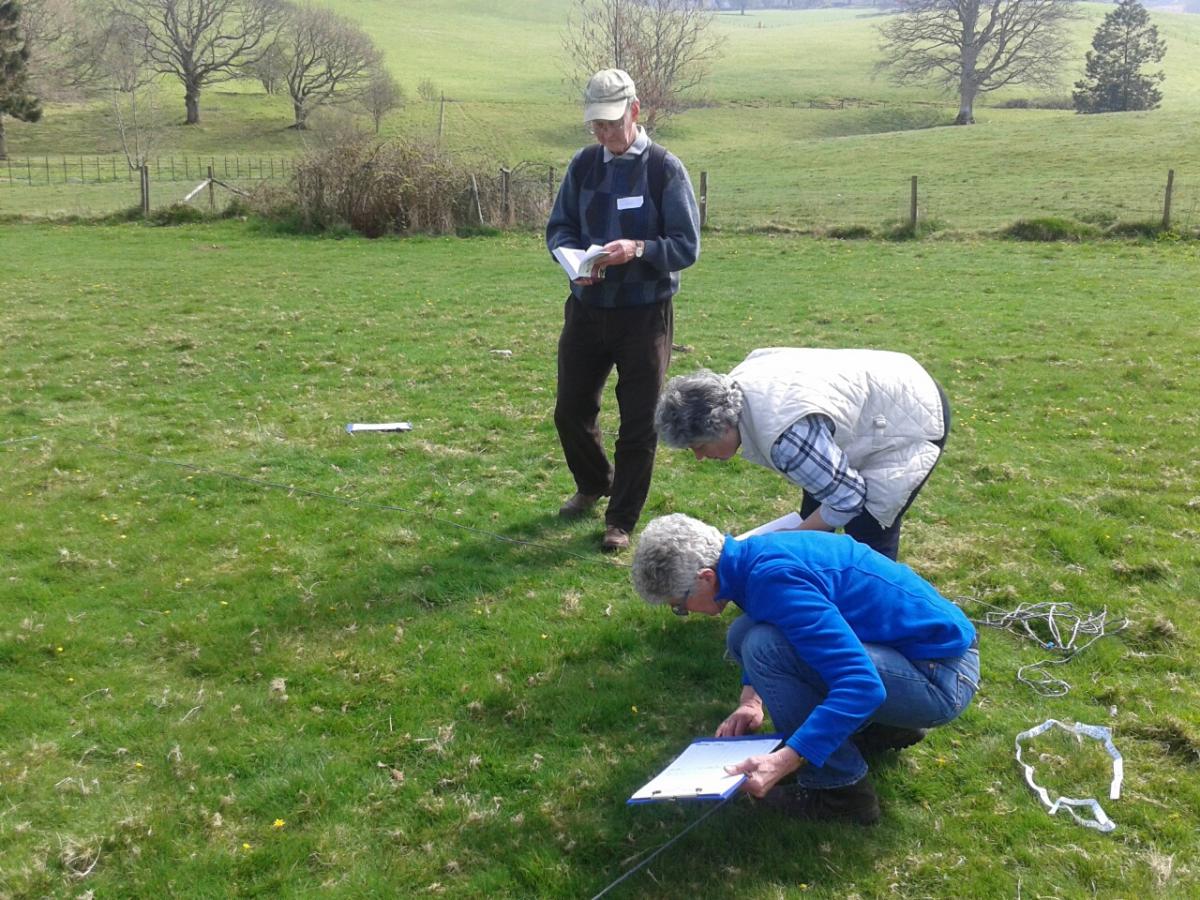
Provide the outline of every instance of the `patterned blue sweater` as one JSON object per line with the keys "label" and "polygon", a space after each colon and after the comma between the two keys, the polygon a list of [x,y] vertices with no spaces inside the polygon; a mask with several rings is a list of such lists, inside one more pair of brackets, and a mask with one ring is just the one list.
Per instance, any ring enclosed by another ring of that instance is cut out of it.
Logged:
{"label": "patterned blue sweater", "polygon": [[811,531],[775,532],[738,541],[727,536],[717,568],[719,598],[733,601],[754,621],[773,624],[783,632],[799,657],[819,673],[829,690],[825,698],[785,743],[815,766],[822,766],[829,754],[863,724],[886,698],[883,684],[863,644],[868,643],[890,646],[911,660],[955,658],[965,653],[975,638],[975,628],[963,613],[914,571],[843,535]]}
{"label": "patterned blue sweater", "polygon": [[586,248],[592,244],[603,245],[620,238],[645,241],[644,257],[622,265],[607,268],[604,281],[587,287],[571,284],[572,295],[585,304],[598,307],[630,307],[669,300],[679,289],[679,271],[695,263],[700,249],[699,212],[687,171],[676,157],[666,152],[661,211],[657,208],[649,187],[648,170],[650,140],[639,125],[637,138],[626,153],[604,162],[605,150],[594,167],[586,164],[596,150],[587,147],[576,154],[561,185],[546,228],[546,245],[551,252],[557,247]]}

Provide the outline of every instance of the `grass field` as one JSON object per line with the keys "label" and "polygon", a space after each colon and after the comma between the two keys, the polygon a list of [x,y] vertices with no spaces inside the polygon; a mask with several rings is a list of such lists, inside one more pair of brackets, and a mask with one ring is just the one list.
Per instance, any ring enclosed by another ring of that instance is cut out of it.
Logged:
{"label": "grass field", "polygon": [[[660,139],[686,162],[694,178],[709,173],[710,222],[720,228],[875,226],[907,216],[911,175],[920,178],[922,215],[948,229],[996,229],[1022,218],[1051,215],[1095,219],[1150,219],[1160,216],[1168,168],[1176,171],[1175,219],[1186,229],[1200,225],[1200,143],[1194,137],[1200,102],[1200,16],[1153,13],[1168,44],[1163,109],[1143,114],[1080,117],[1067,110],[1013,110],[984,105],[1051,94],[1065,97],[1082,71],[1083,54],[1106,7],[1087,3],[1083,19],[1073,26],[1079,61],[1054,91],[1016,87],[982,98],[975,128],[949,128],[957,102],[927,88],[895,86],[870,74],[877,59],[877,14],[858,10],[819,10],[718,16],[716,28],[726,37],[724,51],[701,91],[702,106],[685,112],[664,127]],[[362,22],[385,50],[389,66],[408,91],[409,104],[386,121],[385,133],[433,140],[441,117],[439,104],[418,100],[416,83],[427,77],[449,98],[442,123],[444,145],[494,169],[530,161],[562,168],[586,137],[578,121],[577,86],[566,83],[559,35],[566,22],[566,0],[463,0],[450,4],[387,0],[342,0],[331,5]],[[297,153],[323,138],[293,132],[287,99],[266,96],[251,82],[218,84],[204,93],[200,126],[180,126],[182,103],[170,85],[162,102],[169,119],[159,139],[163,153],[232,154]],[[39,125],[8,122],[11,154],[39,158],[117,152],[118,143],[104,104],[51,107]],[[9,184],[0,165],[0,215],[51,215],[110,211],[136,202],[126,190],[86,186],[58,190]],[[857,97],[871,105],[810,110],[807,101]]]}
{"label": "grass field", "polygon": [[[595,552],[601,520],[560,525],[553,512],[571,489],[549,420],[562,286],[536,235],[371,242],[278,238],[238,222],[177,228],[0,226],[0,485],[6,527],[0,530],[0,896],[590,896],[697,818],[698,807],[627,808],[623,800],[693,737],[710,732],[735,702],[738,675],[721,657],[724,623],[647,609],[629,590],[627,569]],[[1046,654],[1006,632],[983,630],[984,689],[964,718],[874,770],[886,817],[876,830],[796,825],[742,801],[722,810],[613,894],[628,897],[1189,897],[1200,891],[1200,702],[1195,655],[1200,468],[1196,460],[1200,261],[1193,246],[1110,242],[1067,246],[968,240],[894,244],[712,235],[677,304],[678,373],[702,364],[725,371],[757,345],[872,346],[911,350],[947,388],[956,413],[947,455],[908,519],[902,557],[975,616],[1024,601],[1059,600],[1131,620],[1057,671],[1073,686],[1065,698],[1045,699],[1015,680],[1016,669]],[[770,473],[663,451],[646,515],[684,511],[736,532],[791,509],[796,496]],[[1013,762],[1013,735],[1050,717],[1110,725],[1127,767],[1122,799],[1107,801],[1107,758],[1048,735],[1032,748],[1043,784],[1101,801],[1119,829],[1103,836],[1042,812]],[[411,419],[411,433],[349,437],[345,422]]]}

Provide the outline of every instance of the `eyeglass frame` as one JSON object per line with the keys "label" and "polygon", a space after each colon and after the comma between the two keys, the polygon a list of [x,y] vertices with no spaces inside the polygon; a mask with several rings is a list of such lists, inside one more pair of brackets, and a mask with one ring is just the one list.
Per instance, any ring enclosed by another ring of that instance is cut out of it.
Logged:
{"label": "eyeglass frame", "polygon": [[689,598],[695,587],[694,581],[692,586],[687,589],[678,603],[670,605],[671,610],[676,616],[685,617],[689,615],[689,611],[686,605]]}
{"label": "eyeglass frame", "polygon": [[625,121],[631,105],[627,103],[626,107],[619,118],[614,120],[596,119],[588,121],[586,124],[587,131],[594,136],[600,131],[611,131],[624,126]]}

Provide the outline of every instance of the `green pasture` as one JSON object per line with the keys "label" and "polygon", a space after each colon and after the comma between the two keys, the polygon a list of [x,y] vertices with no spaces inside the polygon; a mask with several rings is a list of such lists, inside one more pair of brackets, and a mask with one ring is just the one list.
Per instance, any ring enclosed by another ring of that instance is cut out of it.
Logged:
{"label": "green pasture", "polygon": [[[1200,16],[1153,12],[1168,47],[1163,109],[1147,113],[1081,117],[1068,110],[1004,109],[994,105],[1013,99],[1065,98],[1082,71],[1084,51],[1107,6],[1085,3],[1073,28],[1079,62],[1055,89],[1015,87],[981,98],[974,128],[950,128],[957,100],[920,86],[897,87],[871,73],[878,57],[877,12],[859,10],[776,11],[716,17],[725,46],[690,108],[663,127],[659,138],[686,162],[695,180],[708,172],[710,221],[714,227],[819,229],[851,225],[879,226],[908,216],[910,178],[919,178],[921,216],[951,230],[998,229],[1018,219],[1052,215],[1101,221],[1160,218],[1168,169],[1176,170],[1175,220],[1185,229],[1200,225],[1200,148],[1195,125],[1200,104]],[[480,0],[433,4],[414,0],[341,0],[331,5],[362,23],[384,49],[389,66],[408,92],[408,104],[385,119],[383,133],[434,142],[440,127],[444,147],[492,169],[530,163],[561,169],[580,145],[590,141],[579,121],[578,86],[567,80],[560,42],[569,4],[562,0]],[[293,132],[288,100],[265,95],[254,81],[217,84],[203,93],[201,125],[183,126],[178,86],[165,83],[161,103],[165,121],[157,139],[162,154],[295,154],[328,142],[339,116],[308,133]],[[116,154],[120,148],[108,109],[101,104],[50,104],[42,123],[7,122],[11,155],[56,163],[64,156]],[[0,215],[39,216],[109,212],[132,203],[122,191],[25,185],[0,165]],[[446,106],[418,98],[417,84],[426,77],[447,97]],[[811,108],[845,100],[845,108]]]}
{"label": "green pasture", "polygon": [[[0,225],[0,698],[0,896],[590,897],[703,814],[691,805],[628,808],[623,801],[694,737],[711,732],[737,699],[737,672],[722,660],[724,621],[674,618],[634,597],[623,562],[599,555],[600,517],[562,525],[554,511],[571,489],[551,424],[555,347],[565,286],[535,233],[483,239],[325,240],[273,236],[246,222],[181,227]],[[946,456],[907,520],[902,558],[976,617],[1025,602],[1056,600],[1130,623],[1054,671],[1072,685],[1066,697],[1043,698],[1015,679],[1016,669],[1049,654],[998,629],[982,629],[983,690],[963,718],[873,769],[885,816],[877,829],[799,825],[740,800],[723,809],[611,894],[622,897],[1189,897],[1199,892],[1200,741],[1197,642],[1200,340],[1195,298],[1200,259],[1191,243],[1038,245],[982,240],[881,243],[713,234],[678,297],[675,374],[703,365],[725,371],[758,345],[867,346],[912,351],[946,387],[956,416]],[[736,533],[794,507],[795,493],[769,472],[662,452],[646,516],[685,511]],[[1044,813],[1013,761],[1013,736],[1050,717],[1110,726],[1126,764],[1122,798],[1109,801],[1107,757],[1049,734],[1031,748],[1042,782],[1058,791],[1098,798],[1119,828],[1107,836]],[[348,436],[348,421],[411,420],[410,433]],[[616,429],[610,393],[603,426]]]}

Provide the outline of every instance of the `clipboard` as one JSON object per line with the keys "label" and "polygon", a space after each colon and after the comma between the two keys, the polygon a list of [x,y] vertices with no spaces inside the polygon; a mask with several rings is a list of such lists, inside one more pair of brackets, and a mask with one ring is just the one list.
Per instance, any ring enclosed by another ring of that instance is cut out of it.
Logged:
{"label": "clipboard", "polygon": [[629,798],[627,805],[676,800],[724,800],[733,794],[746,779],[746,775],[730,775],[724,772],[724,766],[738,763],[750,756],[765,754],[777,749],[784,737],[779,734],[718,738],[701,738],[694,741],[670,764]]}

